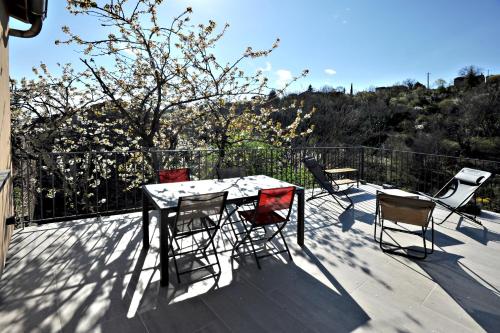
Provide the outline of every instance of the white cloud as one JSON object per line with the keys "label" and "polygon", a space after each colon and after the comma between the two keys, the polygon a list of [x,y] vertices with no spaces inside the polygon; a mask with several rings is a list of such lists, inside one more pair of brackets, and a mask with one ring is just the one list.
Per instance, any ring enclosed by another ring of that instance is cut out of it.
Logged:
{"label": "white cloud", "polygon": [[278,76],[276,83],[278,86],[278,87],[282,88],[293,79],[293,76],[290,70],[281,69],[276,71],[276,75]]}
{"label": "white cloud", "polygon": [[337,73],[336,70],[332,69],[325,69],[324,72],[328,75],[335,75]]}
{"label": "white cloud", "polygon": [[266,72],[270,72],[272,70],[272,66],[270,62],[266,62],[266,67],[262,68],[258,68],[258,71]]}

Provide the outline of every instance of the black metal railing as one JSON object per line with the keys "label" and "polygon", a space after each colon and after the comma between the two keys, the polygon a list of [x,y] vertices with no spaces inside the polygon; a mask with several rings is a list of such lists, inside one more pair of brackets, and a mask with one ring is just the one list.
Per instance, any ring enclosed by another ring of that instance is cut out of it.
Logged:
{"label": "black metal railing", "polygon": [[387,183],[408,190],[417,191],[433,195],[445,185],[460,169],[467,167],[491,172],[493,175],[478,192],[475,198],[476,203],[489,210],[500,212],[500,162],[442,155],[421,153],[368,147],[363,147],[363,161],[364,167],[363,178],[368,182],[378,184]]}
{"label": "black metal railing", "polygon": [[14,196],[17,217],[22,221],[37,222],[69,219],[100,214],[110,214],[136,210],[142,204],[142,195],[140,189],[140,185],[146,182],[146,175],[144,159],[144,153],[139,151],[129,152],[87,152],[53,153],[42,154],[35,158],[15,158]]}
{"label": "black metal railing", "polygon": [[[306,156],[313,156],[327,168],[343,166],[357,168],[360,172],[360,178],[370,183],[381,184],[388,183],[403,188],[432,194],[442,186],[462,167],[472,167],[499,174],[500,162],[364,147],[309,147],[305,148],[276,148],[234,149],[222,152],[218,150],[186,150],[152,151],[47,153],[34,158],[15,158],[14,191],[17,218],[19,222],[46,222],[120,213],[139,210],[142,204],[142,194],[140,188],[142,184],[155,182],[157,170],[188,166],[194,179],[206,179],[215,178],[215,167],[238,166],[245,168],[249,174],[264,174],[308,188],[312,187],[313,179],[301,161]],[[485,209],[500,211],[500,190],[498,177],[493,177],[479,193],[476,201],[481,203]]]}

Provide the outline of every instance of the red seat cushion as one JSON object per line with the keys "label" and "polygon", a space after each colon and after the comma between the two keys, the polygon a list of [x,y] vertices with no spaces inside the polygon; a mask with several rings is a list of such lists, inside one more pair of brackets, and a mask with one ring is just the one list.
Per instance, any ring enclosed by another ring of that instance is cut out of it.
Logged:
{"label": "red seat cushion", "polygon": [[249,210],[245,211],[240,211],[239,214],[242,218],[248,221],[253,224],[258,225],[276,224],[277,223],[285,222],[287,219],[279,214],[273,211],[265,213],[266,214],[262,213],[255,215],[255,210]]}

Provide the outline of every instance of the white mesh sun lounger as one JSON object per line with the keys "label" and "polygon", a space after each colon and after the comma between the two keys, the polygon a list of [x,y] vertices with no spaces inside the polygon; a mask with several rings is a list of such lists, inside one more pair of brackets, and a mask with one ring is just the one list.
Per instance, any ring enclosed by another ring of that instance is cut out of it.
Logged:
{"label": "white mesh sun lounger", "polygon": [[450,210],[450,212],[439,224],[443,223],[445,221],[454,213],[455,213],[476,223],[481,224],[476,218],[475,215],[473,218],[458,211],[459,208],[467,204],[476,192],[492,175],[491,173],[484,171],[468,168],[463,168],[442,188],[431,198],[434,201],[438,204]]}

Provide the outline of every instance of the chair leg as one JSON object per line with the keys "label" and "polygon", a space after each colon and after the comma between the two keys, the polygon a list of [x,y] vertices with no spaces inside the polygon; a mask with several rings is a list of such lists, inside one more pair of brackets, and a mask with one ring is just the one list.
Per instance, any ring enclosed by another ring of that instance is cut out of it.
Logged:
{"label": "chair leg", "polygon": [[277,231],[273,233],[274,234],[270,236],[267,240],[267,242],[271,241],[277,234],[281,232],[281,230],[285,227],[286,223],[287,222],[283,222],[283,224],[277,228]]}
{"label": "chair leg", "polygon": [[248,238],[250,242],[251,247],[256,261],[258,268],[261,269],[261,267],[258,256],[257,255],[253,241],[251,237],[251,233],[254,229],[254,227],[251,227],[249,233],[248,231],[249,236]]}
{"label": "chair leg", "polygon": [[[235,238],[235,240],[233,244],[231,245],[235,246],[234,245],[238,240],[238,235],[237,233],[234,225],[229,216],[228,222]],[[235,214],[233,213],[237,211],[237,208],[235,208],[231,214]]]}
{"label": "chair leg", "polygon": [[173,256],[174,262],[174,263],[176,271],[177,280],[179,284],[181,283],[179,270],[177,262],[175,255]]}
{"label": "chair leg", "polygon": [[334,199],[342,208],[343,209],[347,209],[348,207],[347,208],[342,205],[342,203],[338,200],[334,194],[331,194],[331,195]]}
{"label": "chair leg", "polygon": [[287,252],[291,260],[293,261],[293,259],[290,252],[286,241],[282,233],[282,231],[286,225],[287,223],[288,222],[284,222],[272,236],[268,238],[266,242],[270,242],[277,234],[280,234],[281,237],[285,246]]}
{"label": "chair leg", "polygon": [[[383,235],[386,229],[408,233],[415,235],[417,235],[413,232],[406,231],[394,229],[384,226],[384,221],[385,220],[381,219],[381,228],[379,241],[379,245],[380,249],[384,252],[407,257],[421,260],[426,259],[428,254],[433,253],[434,249],[434,229],[432,229],[432,235],[431,233],[432,241],[432,245],[431,251],[427,251],[427,242],[426,237],[427,227],[422,227],[422,231],[420,235],[423,241],[423,251],[420,251],[394,244],[390,243],[385,243],[383,240]],[[419,256],[411,254],[407,251],[422,253],[422,256]],[[408,252],[401,252],[401,250],[405,250]]]}
{"label": "chair leg", "polygon": [[287,252],[291,261],[293,261],[293,259],[289,250],[289,248],[285,239],[282,233],[281,229],[280,228],[279,233],[282,239],[285,246]]}
{"label": "chair leg", "polygon": [[[245,235],[242,239],[242,240],[238,242],[235,246],[232,251],[233,253],[237,250],[240,245],[245,243],[248,238],[249,241],[251,246],[257,265],[260,270],[261,268],[261,266],[251,237],[251,234],[254,229],[253,225],[249,230],[244,224],[245,231],[246,231]],[[234,254],[231,256],[234,257]]]}
{"label": "chair leg", "polygon": [[214,237],[213,239],[212,237],[210,242],[211,242],[215,257],[219,271],[219,275],[222,272],[219,259],[216,248],[214,240]]}
{"label": "chair leg", "polygon": [[168,250],[167,248],[167,256],[170,251],[172,251],[172,256],[174,263],[175,270],[178,283],[180,283],[180,277],[179,270],[176,257],[176,253],[174,247],[174,241],[175,243],[175,244],[178,248],[180,251],[180,246],[177,239],[175,238],[173,234],[174,233],[172,230],[172,235],[170,235],[170,231],[169,230],[169,235],[166,236],[169,237],[169,241],[168,244],[170,245],[169,248]]}
{"label": "chair leg", "polygon": [[423,240],[424,254],[423,258],[424,260],[427,256],[427,252],[426,239],[426,228],[422,227],[422,236]]}
{"label": "chair leg", "polygon": [[463,213],[456,211],[456,213],[465,219],[471,222],[481,226],[483,225],[482,222],[477,220],[477,216],[475,214],[473,218]]}
{"label": "chair leg", "polygon": [[[238,206],[237,206],[233,209],[230,212],[226,205],[225,209],[226,213],[227,216],[222,224],[222,226],[226,224],[227,223],[229,224],[235,238],[235,240],[233,243],[228,235],[226,235],[226,236],[230,243],[234,246],[238,240],[238,236],[236,232],[235,228],[231,219],[231,218],[236,211],[238,210]],[[226,234],[224,233],[223,233],[224,235]]]}
{"label": "chair leg", "polygon": [[[170,242],[171,246],[170,248],[172,252],[172,256],[174,263],[176,274],[177,280],[179,284],[181,283],[179,271],[178,265],[176,257],[176,254],[173,246],[173,242]],[[177,241],[177,239],[173,238],[175,242],[179,249],[180,249],[180,247]]]}
{"label": "chair leg", "polygon": [[382,237],[383,239],[384,228],[383,221],[382,219],[378,220],[380,221],[380,227],[381,231],[380,229],[379,245],[382,251],[384,251],[383,245],[382,247],[383,242]]}
{"label": "chair leg", "polygon": [[[472,218],[463,213],[460,212],[455,209],[452,209],[448,215],[441,221],[435,224],[439,225],[443,224],[449,217],[455,213],[460,216],[469,221],[479,225],[482,226],[482,223],[475,218],[478,216],[474,216],[474,218]],[[450,208],[446,207],[444,207],[448,209]]]}
{"label": "chair leg", "polygon": [[[204,228],[200,233],[207,233],[208,239],[206,245],[202,245],[196,241],[193,234],[193,247],[196,243],[197,249],[188,252],[196,256],[198,252],[202,252],[201,253],[207,262],[207,265],[182,272],[179,271],[176,255],[173,245],[174,241],[180,250],[181,248],[177,239],[174,237],[170,244],[173,255],[174,263],[178,282],[181,283],[180,275],[200,269],[202,269],[211,266],[217,265],[219,270],[219,274],[222,272],[221,267],[215,243],[215,236],[220,227],[209,227],[206,221],[201,221]],[[216,263],[212,264],[207,254],[207,250],[211,245],[214,252]],[[216,273],[213,274],[215,277]]]}
{"label": "chair leg", "polygon": [[248,233],[246,232],[244,237],[239,241],[237,241],[233,247],[232,253],[234,253],[238,249],[240,245],[244,243],[248,237]]}
{"label": "chair leg", "polygon": [[455,211],[456,210],[451,210],[450,213],[440,222],[435,224],[439,225],[443,224]]}
{"label": "chair leg", "polygon": [[352,206],[354,206],[354,204],[352,200],[345,191],[342,191],[342,192],[347,199],[348,199],[350,203],[345,209],[347,209],[351,207]]}
{"label": "chair leg", "polygon": [[434,220],[432,216],[431,219],[431,243],[432,241],[431,248],[431,253],[430,251],[431,255],[434,251],[434,239],[435,235],[434,224]]}
{"label": "chair leg", "polygon": [[[373,235],[374,241],[377,241],[376,235],[377,233],[377,226],[380,222],[380,218],[378,212],[378,207],[377,208],[375,213],[374,222],[374,233]],[[378,203],[377,202],[377,207],[378,205]]]}
{"label": "chair leg", "polygon": [[305,200],[308,201],[313,200],[315,198],[314,194],[315,188],[315,184],[313,181],[313,187],[311,196]]}

